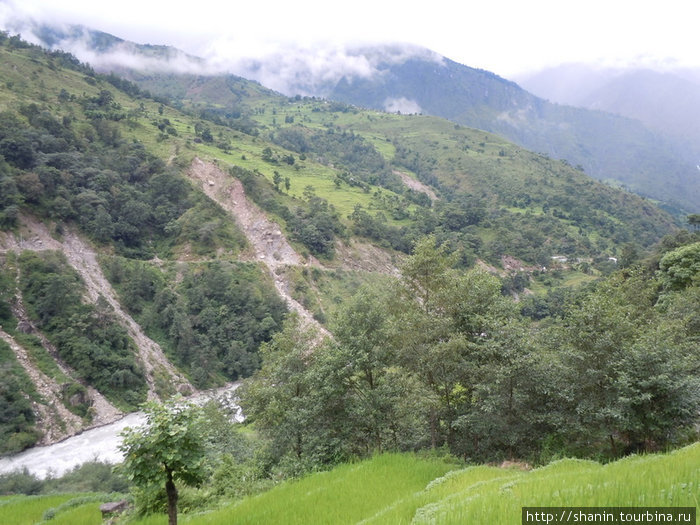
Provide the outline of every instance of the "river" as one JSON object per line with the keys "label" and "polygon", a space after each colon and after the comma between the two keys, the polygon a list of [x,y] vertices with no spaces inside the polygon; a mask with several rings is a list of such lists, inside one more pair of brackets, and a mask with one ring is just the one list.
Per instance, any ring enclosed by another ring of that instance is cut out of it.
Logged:
{"label": "river", "polygon": [[[141,412],[134,412],[113,423],[87,430],[81,433],[54,444],[34,447],[17,454],[0,459],[0,474],[24,469],[42,479],[52,476],[57,477],[79,465],[91,461],[102,461],[114,464],[122,461],[123,457],[118,447],[121,442],[120,433],[127,427],[137,427],[145,424],[145,415]],[[202,403],[212,398],[222,398],[236,409],[236,421],[243,421],[243,416],[232,395],[241,383],[237,382],[222,389],[197,395],[189,400],[198,403]]]}

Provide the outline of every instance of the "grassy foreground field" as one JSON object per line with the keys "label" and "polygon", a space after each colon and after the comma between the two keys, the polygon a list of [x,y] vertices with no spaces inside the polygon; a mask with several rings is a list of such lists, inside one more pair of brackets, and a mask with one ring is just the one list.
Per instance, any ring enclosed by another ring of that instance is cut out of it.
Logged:
{"label": "grassy foreground field", "polygon": [[63,494],[58,495],[28,496],[9,496],[0,498],[0,522],[4,525],[32,525],[38,523],[49,523],[53,525],[89,525],[102,523],[101,513],[99,509],[101,502],[109,501],[109,495]]}
{"label": "grassy foreground field", "polygon": [[[531,471],[486,466],[458,467],[441,459],[420,457],[407,454],[384,454],[362,462],[341,465],[332,471],[310,475],[300,480],[284,483],[267,492],[203,513],[180,515],[180,523],[193,525],[264,524],[288,525],[337,524],[520,524],[522,507],[562,506],[613,507],[655,506],[698,507],[700,498],[700,442],[671,453],[629,457],[605,466],[592,461],[564,459]],[[10,525],[56,524],[97,525],[101,523],[98,501],[108,501],[109,495],[66,494],[42,496],[12,496],[0,498],[0,523]],[[155,515],[129,522],[141,525],[159,525],[168,523],[166,515]]]}
{"label": "grassy foreground field", "polygon": [[[270,491],[208,513],[182,517],[182,522],[189,524],[343,524],[347,523],[378,524],[520,524],[522,506],[672,506],[697,507],[700,496],[700,443],[666,454],[634,456],[605,465],[590,461],[565,459],[531,471],[525,471],[486,466],[479,466],[457,469],[439,460],[404,455],[386,454],[361,463],[344,465],[326,473],[315,474],[301,480],[283,484]],[[139,524],[167,524],[165,516],[140,520]]]}

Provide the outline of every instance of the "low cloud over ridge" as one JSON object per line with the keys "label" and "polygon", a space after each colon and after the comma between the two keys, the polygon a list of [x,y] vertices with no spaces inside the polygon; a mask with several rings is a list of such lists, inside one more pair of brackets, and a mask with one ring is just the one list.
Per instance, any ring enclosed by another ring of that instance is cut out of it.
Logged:
{"label": "low cloud over ridge", "polygon": [[[37,13],[23,13],[12,8],[12,4],[0,3],[0,25],[13,34],[19,34],[28,41],[52,49],[60,49],[71,53],[97,70],[106,72],[130,69],[146,72],[188,73],[198,75],[232,74],[259,82],[263,85],[286,95],[325,95],[342,79],[368,79],[380,74],[382,65],[401,63],[415,57],[442,62],[443,57],[424,48],[406,44],[341,44],[333,41],[301,44],[293,42],[282,42],[245,46],[233,38],[221,37],[202,47],[198,58],[173,47],[138,44],[78,25],[44,21]],[[406,101],[394,101],[389,111],[420,112],[420,106],[406,106]]]}

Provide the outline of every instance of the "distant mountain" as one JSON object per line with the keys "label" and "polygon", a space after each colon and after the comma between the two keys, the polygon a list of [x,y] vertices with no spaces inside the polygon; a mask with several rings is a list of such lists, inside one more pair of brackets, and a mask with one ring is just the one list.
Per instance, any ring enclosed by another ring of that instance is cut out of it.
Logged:
{"label": "distant mountain", "polygon": [[598,68],[583,64],[566,64],[522,77],[519,81],[528,90],[553,102],[606,111],[639,120],[653,129],[689,142],[700,143],[700,70],[671,70],[662,72],[637,68],[624,69]]}
{"label": "distant mountain", "polygon": [[50,49],[61,49],[69,52],[101,71],[123,72],[135,69],[153,71],[204,72],[206,63],[202,59],[188,54],[171,46],[134,43],[104,32],[94,30],[81,25],[58,26],[29,22],[16,28],[18,32],[31,34],[33,40]]}
{"label": "distant mountain", "polygon": [[[318,51],[324,62],[323,69],[306,53],[295,50],[261,60],[238,60],[235,65],[237,74],[260,81],[289,95],[297,94],[319,96],[354,105],[394,112],[431,114],[464,125],[496,133],[526,148],[565,160],[594,177],[629,189],[654,200],[676,215],[700,211],[700,176],[696,166],[700,161],[700,146],[650,129],[642,121],[606,112],[559,105],[535,96],[514,83],[487,71],[467,67],[422,48],[396,45],[344,50],[340,53]],[[59,46],[86,58],[96,69],[124,74],[149,90],[192,100],[228,97],[232,78],[227,75],[175,78],[184,71],[198,76],[208,71],[203,62],[174,49],[161,46],[142,46],[83,28],[74,28],[72,32],[34,31],[50,47]],[[177,73],[162,77],[164,71]]]}
{"label": "distant mountain", "polygon": [[[642,121],[605,112],[555,104],[533,95],[516,84],[487,71],[470,68],[447,59],[440,62],[419,57],[397,62],[377,64],[378,73],[369,77],[345,77],[322,95],[336,100],[368,107],[389,110],[412,107],[414,111],[440,116],[459,123],[497,133],[531,150],[542,152],[581,167],[589,174],[597,178],[622,184],[641,194],[687,211],[696,210],[700,208],[700,178],[695,164],[700,160],[700,147],[691,147],[684,141],[664,135],[645,126]],[[623,97],[624,87],[617,90]]]}

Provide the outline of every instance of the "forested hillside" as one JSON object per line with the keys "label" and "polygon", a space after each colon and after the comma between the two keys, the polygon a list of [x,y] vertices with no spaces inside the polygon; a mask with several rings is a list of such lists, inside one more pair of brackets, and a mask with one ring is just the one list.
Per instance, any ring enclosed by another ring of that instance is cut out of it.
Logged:
{"label": "forested hillside", "polygon": [[[638,196],[598,183],[572,166],[520,148],[496,136],[432,117],[386,114],[313,98],[287,98],[241,79],[228,79],[232,94],[209,100],[194,77],[169,79],[180,87],[171,97],[157,96],[114,75],[102,76],[63,52],[50,52],[3,34],[0,38],[0,344],[0,453],[12,453],[38,443],[50,443],[92,425],[109,422],[144,403],[243,380],[238,391],[247,422],[233,424],[223,407],[149,404],[152,413],[179,418],[164,439],[186,436],[188,450],[164,447],[170,459],[191,457],[191,478],[204,484],[183,493],[183,507],[196,511],[266,490],[280,481],[382,452],[424,452],[449,459],[420,462],[425,475],[400,480],[396,498],[409,488],[417,506],[415,490],[459,464],[516,460],[538,465],[566,456],[607,460],[638,452],[661,451],[696,441],[700,404],[700,235],[678,227],[668,214]],[[138,513],[163,509],[163,485],[140,483],[156,477],[133,471],[143,465],[130,462],[98,483],[104,486],[130,470]],[[41,490],[27,473],[0,479],[20,491]],[[404,512],[376,501],[375,512]]]}
{"label": "forested hillside", "polygon": [[[144,399],[213,386],[250,375],[264,363],[257,349],[281,330],[289,307],[301,315],[304,329],[334,326],[351,296],[366,282],[375,287],[390,281],[424,236],[450,254],[457,273],[478,265],[497,274],[489,285],[497,294],[539,292],[522,303],[537,317],[557,309],[555,300],[542,295],[547,288],[593,280],[614,270],[613,255],[629,265],[675,226],[670,217],[639,197],[599,184],[568,165],[525,151],[492,135],[428,117],[388,115],[312,98],[286,98],[241,79],[231,79],[229,95],[210,102],[194,87],[201,79],[175,79],[182,88],[172,99],[158,97],[114,75],[101,76],[66,53],[46,51],[5,34],[1,45],[0,116],[2,259],[3,340],[10,346],[5,359],[14,387],[5,391],[9,406],[7,451],[21,448],[39,439],[50,440],[133,409]],[[36,391],[37,377],[49,377],[52,387]],[[439,443],[438,418],[433,422],[431,442]]]}
{"label": "forested hillside", "polygon": [[[241,75],[270,83],[287,95],[306,94],[377,110],[434,115],[463,125],[496,133],[521,146],[582,167],[587,174],[615,185],[622,185],[658,202],[677,216],[697,212],[700,190],[695,168],[699,153],[689,134],[668,133],[680,121],[686,122],[686,129],[694,128],[688,84],[676,94],[666,84],[654,89],[655,81],[647,76],[616,92],[621,105],[633,107],[630,111],[618,111],[604,102],[578,107],[582,105],[551,97],[539,98],[516,84],[491,72],[461,64],[421,47],[397,44],[350,46],[341,52],[347,63],[362,64],[361,71],[329,60],[326,69],[313,66],[329,59],[325,48],[295,54],[293,73],[286,57],[280,53],[261,59],[234,60],[232,65]],[[223,63],[210,64],[172,47],[137,44],[84,26],[41,25],[33,29],[34,36],[51,48],[75,49],[89,57],[100,70],[125,75],[147,89],[179,99],[190,95],[200,102],[216,104],[219,110],[235,98],[238,106],[226,114],[250,131],[244,109],[261,90],[235,77],[213,73],[227,69]],[[589,82],[583,74],[568,89],[577,93]],[[634,94],[647,91],[645,103],[639,103]],[[669,118],[673,120],[660,128],[653,123]],[[673,110],[673,117],[664,117],[664,108]]]}
{"label": "forested hillside", "polygon": [[[695,168],[698,150],[691,142],[643,125],[644,119],[626,118],[606,107],[586,109],[554,103],[533,95],[514,83],[487,71],[474,69],[444,58],[439,61],[418,56],[402,60],[394,60],[387,51],[388,59],[376,65],[377,73],[367,78],[347,76],[323,94],[333,99],[374,108],[385,108],[388,100],[408,100],[423,113],[439,116],[464,125],[491,131],[533,151],[544,152],[558,159],[566,159],[573,165],[582,166],[590,176],[617,184],[622,184],[677,211],[696,212],[700,198],[700,186]],[[664,97],[673,98],[659,89],[646,105],[659,107],[669,103]]]}
{"label": "forested hillside", "polygon": [[[351,216],[352,232],[405,252],[419,236],[434,232],[462,251],[466,261],[477,256],[498,263],[503,252],[543,266],[554,253],[587,257],[607,252],[612,256],[627,241],[647,246],[674,226],[652,204],[628,192],[621,192],[600,184],[567,164],[524,150],[493,135],[449,123],[441,119],[362,111],[347,105],[310,98],[288,98],[270,93],[263,99],[259,87],[236,78],[210,80],[188,76],[169,76],[166,89],[154,79],[147,84],[172,97],[173,103],[233,127],[253,127],[253,133],[282,147],[263,150],[263,165],[248,162],[274,182],[275,171],[278,175],[277,187],[293,196],[301,196],[309,183],[342,212]],[[335,168],[338,173],[329,181],[308,178],[307,158]],[[347,187],[359,189],[373,197],[352,208],[338,191]],[[432,202],[426,193],[406,184],[417,179],[441,197]],[[288,178],[291,188],[284,188]]]}

